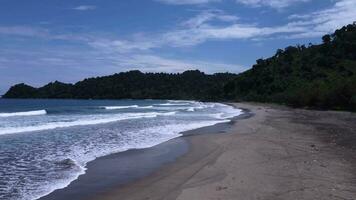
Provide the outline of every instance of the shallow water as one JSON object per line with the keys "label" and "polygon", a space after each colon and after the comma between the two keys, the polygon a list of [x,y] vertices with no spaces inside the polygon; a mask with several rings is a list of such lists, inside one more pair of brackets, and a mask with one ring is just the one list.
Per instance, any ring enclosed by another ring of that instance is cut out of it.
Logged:
{"label": "shallow water", "polygon": [[65,187],[72,181],[85,172],[86,164],[98,157],[131,149],[137,149],[150,147],[180,136],[181,132],[228,121],[232,117],[242,114],[241,110],[225,105],[217,103],[205,103],[189,101],[129,100],[7,100],[1,99],[0,104],[0,199],[34,200],[57,189]]}

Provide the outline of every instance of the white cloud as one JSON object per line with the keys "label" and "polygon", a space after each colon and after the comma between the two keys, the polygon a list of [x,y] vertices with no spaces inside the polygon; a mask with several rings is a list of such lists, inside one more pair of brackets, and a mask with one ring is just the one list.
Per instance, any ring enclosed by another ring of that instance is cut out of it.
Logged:
{"label": "white cloud", "polygon": [[309,0],[236,0],[237,3],[240,3],[248,6],[255,7],[260,7],[265,6],[277,9],[280,9],[291,6],[292,5],[298,3],[311,1]]}
{"label": "white cloud", "polygon": [[93,5],[82,5],[72,8],[75,10],[84,11],[91,10],[95,10],[97,7]]}
{"label": "white cloud", "polygon": [[303,27],[306,29],[303,33],[297,34],[292,35],[291,37],[298,38],[304,38],[309,37],[320,36],[324,34],[330,33],[344,25],[350,24],[356,21],[356,0],[338,0],[332,7],[314,12],[301,15],[291,15],[288,19],[294,20],[291,25]]}
{"label": "white cloud", "polygon": [[285,38],[306,38],[319,37],[325,34],[332,32],[338,28],[356,21],[356,0],[337,0],[333,5],[327,8],[301,15],[290,15],[288,23],[274,26],[260,26],[257,24],[250,24],[240,23],[237,19],[226,25],[213,25],[210,21],[224,15],[223,13],[203,13],[185,22],[186,27],[181,28],[167,32],[161,36],[163,41],[167,44],[173,46],[193,46],[211,40],[222,40],[245,39],[262,40],[276,37]]}
{"label": "white cloud", "polygon": [[225,14],[223,11],[219,10],[207,10],[202,12],[198,15],[180,24],[184,25],[182,26],[193,27],[197,27],[204,24],[205,23],[210,21],[215,20],[226,22],[234,22],[238,20],[239,19],[237,16]]}
{"label": "white cloud", "polygon": [[[125,40],[119,39],[114,39],[92,38],[85,41],[91,46],[106,51],[114,51],[118,53],[123,53],[139,51],[148,51],[163,47],[182,47],[198,45],[207,41],[216,40],[236,40],[240,39],[261,40],[278,37],[279,38],[304,38],[319,37],[324,34],[329,33],[342,26],[351,23],[356,20],[356,1],[352,0],[338,0],[331,7],[316,11],[300,15],[290,15],[288,23],[274,26],[260,26],[257,24],[251,24],[241,23],[237,16],[227,14],[220,10],[206,10],[195,16],[179,24],[175,29],[166,31],[156,34],[144,35]],[[71,35],[60,35],[55,38],[75,38]]]}
{"label": "white cloud", "polygon": [[228,63],[217,62],[213,62],[197,60],[190,60],[171,58],[163,57],[158,55],[152,54],[111,54],[110,56],[106,56],[104,60],[109,61],[113,64],[112,65],[124,70],[131,70],[135,69],[140,70],[144,72],[166,72],[171,73],[182,72],[188,70],[194,69],[198,69],[207,73],[228,72],[241,72],[248,69],[240,65]]}
{"label": "white cloud", "polygon": [[156,1],[167,4],[178,5],[190,5],[205,4],[213,2],[218,2],[222,0],[154,0]]}
{"label": "white cloud", "polygon": [[48,37],[49,35],[49,31],[46,29],[34,27],[24,26],[0,26],[0,34],[5,35],[26,36],[24,37]]}
{"label": "white cloud", "polygon": [[99,48],[104,50],[108,50],[112,51],[113,50],[121,53],[133,51],[138,51],[136,50],[142,51],[147,50],[160,46],[159,41],[149,40],[150,39],[144,40],[136,40],[132,41],[126,40],[120,40],[114,39],[112,40],[99,38],[88,42],[89,45],[95,48]]}
{"label": "white cloud", "polygon": [[71,40],[84,42],[90,46],[103,51],[112,51],[117,53],[140,52],[151,51],[158,48],[167,47],[182,47],[198,45],[207,41],[216,40],[236,40],[240,39],[261,40],[278,37],[279,38],[304,38],[319,37],[324,34],[329,33],[342,26],[352,23],[356,20],[356,0],[337,0],[334,4],[327,8],[308,13],[291,15],[288,19],[289,23],[273,26],[261,26],[257,24],[251,24],[241,23],[237,16],[227,14],[220,10],[206,10],[195,16],[177,25],[175,29],[164,31],[157,33],[143,34],[125,39],[117,38],[103,38],[87,35],[63,34],[54,34],[45,29],[26,27],[0,27],[0,34],[9,34],[33,37],[43,37],[48,39]]}
{"label": "white cloud", "polygon": [[45,39],[52,40],[58,40],[85,41],[89,41],[92,37],[88,35],[78,34],[70,34],[72,33],[67,34],[63,33],[59,34],[53,33],[48,29],[39,27],[25,26],[0,26],[0,35],[16,36],[25,37],[32,37]]}
{"label": "white cloud", "polygon": [[172,46],[180,47],[185,46],[193,46],[198,44],[203,43],[209,40],[222,40],[245,39],[265,39],[269,38],[274,35],[283,34],[289,34],[302,33],[306,30],[302,27],[295,27],[288,25],[290,24],[280,26],[268,27],[260,27],[256,25],[250,25],[236,23],[226,26],[213,26],[209,24],[205,24],[198,27],[173,31],[167,33],[162,36],[164,41]]}

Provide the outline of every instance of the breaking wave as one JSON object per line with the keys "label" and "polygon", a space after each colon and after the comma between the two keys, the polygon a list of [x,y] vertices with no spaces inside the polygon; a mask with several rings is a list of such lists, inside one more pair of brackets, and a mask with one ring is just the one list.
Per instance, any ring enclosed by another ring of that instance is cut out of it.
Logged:
{"label": "breaking wave", "polygon": [[47,113],[47,111],[45,110],[37,110],[33,111],[27,111],[21,112],[5,113],[0,113],[0,117],[8,117],[23,116],[29,116],[42,115],[46,115]]}

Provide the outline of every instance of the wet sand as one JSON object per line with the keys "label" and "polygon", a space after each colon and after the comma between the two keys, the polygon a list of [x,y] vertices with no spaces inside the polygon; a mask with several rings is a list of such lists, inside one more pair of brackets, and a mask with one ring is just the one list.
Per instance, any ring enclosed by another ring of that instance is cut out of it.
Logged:
{"label": "wet sand", "polygon": [[[161,157],[161,165],[153,167],[141,175],[124,183],[113,181],[120,179],[118,172],[115,168],[121,162],[104,164],[110,169],[114,169],[108,176],[112,182],[102,187],[93,187],[89,190],[84,189],[86,184],[91,185],[97,179],[85,180],[81,182],[82,186],[70,190],[71,186],[63,190],[62,195],[81,190],[78,194],[82,194],[80,199],[103,200],[138,200],[147,199],[154,200],[165,199],[192,200],[229,199],[233,200],[266,199],[276,200],[285,199],[356,199],[356,114],[347,112],[319,111],[292,109],[280,106],[261,104],[244,104],[235,104],[235,106],[250,110],[252,117],[245,116],[228,125],[221,125],[205,128],[155,147],[157,153],[165,156]],[[185,146],[182,151],[177,153],[170,144],[180,140]],[[138,165],[134,165],[133,175],[138,170],[144,168],[147,161],[136,160]],[[70,195],[61,197],[55,193],[51,197],[58,197],[52,199],[77,199]],[[159,149],[161,145],[166,145],[168,154],[164,154]],[[92,173],[89,165],[88,174],[101,174],[99,167]],[[96,163],[105,163],[99,159]],[[98,181],[106,177],[98,177]]]}

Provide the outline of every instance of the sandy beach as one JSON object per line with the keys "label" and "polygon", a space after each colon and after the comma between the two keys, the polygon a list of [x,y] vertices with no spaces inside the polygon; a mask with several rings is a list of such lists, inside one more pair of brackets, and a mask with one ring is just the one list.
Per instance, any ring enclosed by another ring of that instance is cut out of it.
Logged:
{"label": "sandy beach", "polygon": [[[148,199],[155,200],[164,199],[171,200],[175,199],[180,200],[213,200],[284,199],[356,199],[356,115],[348,112],[320,111],[293,109],[280,106],[260,104],[244,104],[233,104],[240,108],[249,109],[249,114],[236,120],[228,125],[222,125],[199,130],[184,137],[172,140],[165,144],[166,151],[175,145],[180,148],[187,145],[178,154],[165,154],[164,158],[174,155],[171,160],[162,162],[161,166],[150,167],[139,157],[129,157],[134,159],[129,165],[136,161],[131,174],[135,174],[135,170],[140,173],[145,169],[144,178],[134,178],[124,184],[113,181],[100,187],[96,186],[89,189],[82,189],[95,181],[95,175],[108,169],[88,166],[88,173],[73,183],[78,185],[77,189],[72,186],[55,192],[42,199],[77,199],[79,194],[89,194],[78,199],[106,200],[139,200]],[[113,173],[105,175],[113,180],[119,179],[115,166],[115,162],[103,164],[111,167]],[[145,151],[151,159],[153,155],[168,153],[158,146],[153,149],[156,154]],[[97,180],[105,178],[105,176],[96,176]],[[99,159],[96,163],[105,163]],[[86,176],[93,177],[86,180]]]}

